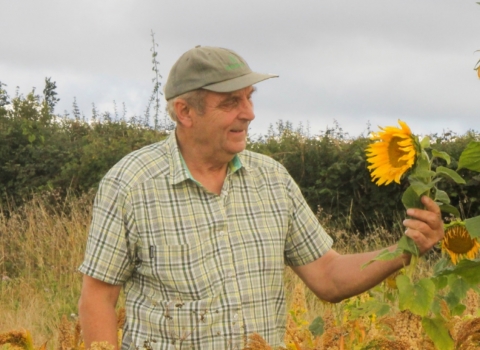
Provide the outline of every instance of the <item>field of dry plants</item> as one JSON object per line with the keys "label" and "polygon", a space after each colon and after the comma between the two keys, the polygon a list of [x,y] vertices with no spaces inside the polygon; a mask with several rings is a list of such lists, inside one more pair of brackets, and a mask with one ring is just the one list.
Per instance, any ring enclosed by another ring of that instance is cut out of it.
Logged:
{"label": "field of dry plants", "polygon": [[[37,197],[20,209],[12,210],[10,216],[0,212],[0,230],[2,237],[0,244],[0,272],[2,276],[0,290],[0,349],[58,349],[64,350],[83,349],[80,330],[77,320],[77,302],[80,290],[81,276],[76,270],[82,259],[93,195],[87,194],[79,198],[68,198],[62,201],[52,193],[41,197]],[[395,280],[389,279],[369,292],[337,304],[325,303],[314,297],[290,270],[285,270],[288,295],[288,319],[285,343],[288,349],[352,349],[436,349],[424,332],[421,318],[407,311],[399,311]],[[458,311],[450,309],[445,301],[438,302],[442,312],[449,321],[448,328],[456,349],[479,349],[480,334],[479,294],[470,288],[463,303],[465,307]],[[348,234],[341,227],[332,227],[328,217],[319,210],[318,217],[334,238],[336,250],[346,253],[380,248],[393,243],[399,238],[400,232],[386,232],[379,222],[366,239],[354,234]],[[420,261],[417,270],[420,275],[431,275],[434,265],[441,256],[437,249],[425,259]],[[271,349],[258,335],[252,333],[244,349]],[[124,318],[119,317],[119,326]]]}

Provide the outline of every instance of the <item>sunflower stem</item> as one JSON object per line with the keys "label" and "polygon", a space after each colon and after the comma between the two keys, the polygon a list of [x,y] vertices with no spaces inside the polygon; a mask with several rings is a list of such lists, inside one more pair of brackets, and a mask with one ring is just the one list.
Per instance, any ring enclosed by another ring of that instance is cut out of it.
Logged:
{"label": "sunflower stem", "polygon": [[414,273],[415,273],[418,262],[419,257],[413,254],[411,254],[411,258],[409,266],[406,267],[406,276],[408,276],[410,280],[411,281],[413,282]]}

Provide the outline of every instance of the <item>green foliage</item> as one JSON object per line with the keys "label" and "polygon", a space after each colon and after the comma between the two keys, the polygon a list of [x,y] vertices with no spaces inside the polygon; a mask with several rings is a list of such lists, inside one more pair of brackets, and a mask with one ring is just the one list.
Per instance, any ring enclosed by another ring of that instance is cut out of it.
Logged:
{"label": "green foliage", "polygon": [[34,193],[46,190],[56,189],[65,195],[67,191],[84,192],[96,187],[105,172],[126,154],[143,146],[161,140],[166,134],[143,127],[134,121],[128,123],[121,121],[114,121],[105,113],[103,120],[90,124],[77,118],[73,120],[59,117],[51,113],[55,102],[54,88],[47,78],[46,94],[44,100],[33,91],[26,96],[20,95],[12,99],[11,103],[0,108],[0,204],[10,201],[20,204]]}
{"label": "green foliage", "polygon": [[422,320],[422,326],[425,331],[430,338],[434,343],[436,348],[440,350],[454,350],[454,343],[449,334],[448,329],[446,323],[444,319],[439,317],[432,318],[424,317]]}
{"label": "green foliage", "polygon": [[0,80],[0,107],[2,107],[10,103],[8,99],[9,99],[7,92],[3,88],[3,86],[6,86],[6,84],[3,84]]}
{"label": "green foliage", "polygon": [[402,201],[403,205],[407,208],[420,208],[422,205],[420,198],[420,195],[415,191],[415,187],[411,186],[406,189],[402,196]]}
{"label": "green foliage", "polygon": [[[450,266],[443,261],[435,266],[435,276],[415,280],[414,275],[418,261],[418,253],[411,249],[416,247],[412,240],[404,236],[399,242],[396,251],[392,253],[384,251],[377,255],[371,262],[377,260],[391,260],[397,257],[399,252],[406,252],[411,254],[411,264],[405,268],[406,274],[397,276],[396,283],[398,290],[398,308],[403,311],[407,310],[422,317],[422,324],[427,334],[434,343],[437,349],[446,350],[453,349],[454,342],[447,328],[448,322],[451,317],[461,315],[467,307],[459,302],[466,297],[468,289],[475,289],[480,282],[480,266],[478,261],[463,260],[456,266]],[[438,188],[441,181],[458,186],[467,186],[467,181],[453,168],[448,167],[453,165],[452,158],[446,150],[432,149],[430,137],[425,137],[420,143],[415,136],[415,143],[417,147],[417,154],[415,165],[407,179],[409,184],[402,197],[402,201],[406,208],[423,208],[420,198],[425,195],[437,201],[441,210],[454,215],[456,220],[464,222],[472,238],[478,237],[480,233],[480,215],[466,220],[463,209],[462,214],[454,207],[450,205],[449,191]],[[478,156],[480,149],[480,143],[470,140],[464,149],[460,150],[458,170],[464,168],[473,171],[480,170],[480,160]],[[442,310],[442,304],[447,306],[448,312]],[[473,200],[478,201],[478,190]],[[454,149],[457,156],[459,150]]]}
{"label": "green foliage", "polygon": [[175,125],[171,119],[165,114],[163,122],[159,120],[160,103],[160,95],[163,95],[161,88],[161,83],[162,75],[161,75],[158,67],[159,63],[157,60],[158,53],[157,50],[158,45],[155,41],[154,32],[151,30],[152,46],[150,50],[152,52],[151,57],[152,69],[154,76],[152,79],[153,85],[153,89],[145,111],[145,118],[146,120],[145,125],[148,126],[148,120],[150,117],[150,111],[153,104],[153,130],[174,130]]}
{"label": "green foliage", "polygon": [[47,104],[40,101],[39,96],[32,91],[26,97],[20,96],[13,99],[9,109],[0,108],[0,193],[4,199],[6,195],[18,198],[28,195],[32,188],[39,188],[46,185],[47,180],[53,178],[57,170],[56,165],[60,151],[46,140],[56,133],[57,125],[52,124],[52,117]]}
{"label": "green foliage", "polygon": [[[450,196],[451,206],[458,208],[458,213],[453,216],[466,218],[480,215],[480,174],[473,168],[473,164],[480,164],[478,157],[478,146],[480,139],[480,134],[474,131],[470,131],[461,136],[451,133],[446,133],[442,136],[436,136],[436,142],[432,143],[432,150],[443,151],[451,156],[450,165],[441,158],[434,158],[432,164],[432,171],[440,167],[445,167],[452,170],[456,170],[458,174],[466,183],[460,184],[453,180],[448,179],[448,176],[444,176],[447,181],[441,181],[436,188],[445,192]],[[448,206],[442,207],[442,211],[450,213]]]}
{"label": "green foliage", "polygon": [[[74,120],[51,113],[56,101],[55,84],[47,79],[43,98],[32,92],[25,96],[20,95],[10,100],[5,91],[0,89],[0,94],[9,104],[0,107],[0,202],[6,203],[7,198],[20,204],[33,193],[49,189],[59,189],[62,194],[69,190],[84,192],[96,187],[99,181],[112,165],[128,153],[150,143],[157,142],[165,136],[165,132],[146,127],[143,118],[133,117],[128,121],[121,120],[105,112],[99,112],[93,104],[89,123],[82,119],[74,101]],[[352,232],[367,233],[373,224],[381,222],[385,228],[398,235],[403,232],[397,217],[405,217],[402,195],[407,186],[393,184],[380,188],[372,183],[365,159],[365,147],[371,142],[364,136],[352,138],[337,125],[313,137],[301,126],[295,129],[291,123],[280,121],[265,135],[249,142],[249,149],[271,156],[283,164],[298,184],[313,211],[321,208],[324,214],[332,217],[332,222]],[[445,203],[442,207],[446,213],[451,212],[471,216],[480,215],[480,201],[479,194],[480,176],[464,166],[458,173],[464,181],[464,185],[448,180],[440,183],[436,192],[436,200]],[[432,171],[449,173],[458,167],[461,152],[471,140],[478,143],[478,133],[470,132],[463,136],[452,135],[431,136],[433,160]],[[416,188],[418,193],[432,188],[428,186]],[[419,176],[431,176],[431,172],[418,172]],[[418,201],[418,194],[409,200]],[[451,156],[449,165],[445,153]]]}
{"label": "green foliage", "polygon": [[464,168],[474,171],[480,172],[480,142],[471,141],[467,146],[460,156],[459,162],[457,170]]}
{"label": "green foliage", "polygon": [[308,328],[314,337],[319,336],[321,336],[324,332],[324,321],[320,316],[316,318],[315,318],[309,326]]}
{"label": "green foliage", "polygon": [[480,238],[480,216],[475,216],[477,217],[470,218],[465,220],[465,224],[468,231],[471,237],[476,238]]}
{"label": "green foliage", "polygon": [[425,316],[429,311],[435,295],[435,285],[432,280],[426,278],[422,279],[415,283],[412,283],[409,277],[405,275],[400,275],[395,279],[399,290],[399,306],[400,310],[410,310],[411,312],[420,316]]}
{"label": "green foliage", "polygon": [[60,99],[55,96],[57,96],[57,92],[55,91],[56,87],[57,89],[56,82],[51,82],[50,78],[45,78],[45,87],[43,91],[44,96],[44,100],[48,106],[49,108],[51,113],[53,113],[55,105]]}

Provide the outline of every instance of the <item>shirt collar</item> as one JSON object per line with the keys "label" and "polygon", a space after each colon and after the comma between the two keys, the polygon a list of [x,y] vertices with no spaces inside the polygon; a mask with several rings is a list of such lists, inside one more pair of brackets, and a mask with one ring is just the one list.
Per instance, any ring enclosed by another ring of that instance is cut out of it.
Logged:
{"label": "shirt collar", "polygon": [[[166,145],[170,153],[170,178],[172,184],[177,184],[189,179],[196,182],[196,181],[191,174],[178,147],[175,130],[173,130],[168,137],[166,141]],[[241,153],[236,155],[235,155],[233,159],[229,162],[228,166],[227,175],[235,173],[241,169],[245,169],[246,170],[244,166],[241,161]]]}

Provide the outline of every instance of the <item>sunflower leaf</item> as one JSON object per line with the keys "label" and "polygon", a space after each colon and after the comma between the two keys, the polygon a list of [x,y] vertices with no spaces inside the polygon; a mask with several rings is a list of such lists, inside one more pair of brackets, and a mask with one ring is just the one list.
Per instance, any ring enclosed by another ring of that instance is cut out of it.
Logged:
{"label": "sunflower leaf", "polygon": [[411,176],[408,178],[410,184],[412,188],[419,197],[423,194],[426,194],[429,190],[435,186],[435,184],[441,179],[436,179],[427,183],[424,182],[419,179],[415,176]]}
{"label": "sunflower leaf", "polygon": [[437,201],[441,202],[445,204],[449,204],[450,203],[450,199],[446,191],[436,189],[435,196],[434,200]]}
{"label": "sunflower leaf", "polygon": [[431,279],[427,278],[422,279],[413,285],[407,276],[403,275],[399,275],[396,280],[399,291],[399,307],[401,311],[408,310],[417,315],[424,316],[427,314],[434,299],[435,293],[435,285]]}
{"label": "sunflower leaf", "polygon": [[454,274],[463,278],[469,285],[471,287],[477,286],[480,282],[480,259],[473,260],[463,259],[457,265],[449,266],[439,273],[436,277],[447,276]]}
{"label": "sunflower leaf", "polygon": [[447,325],[444,319],[440,317],[431,318],[427,317],[422,317],[422,326],[425,331],[434,344],[436,349],[443,350],[454,350],[454,342],[451,337],[449,333]]}
{"label": "sunflower leaf", "polygon": [[443,257],[434,265],[433,270],[434,276],[436,276],[443,271],[446,267],[450,266],[450,261],[444,257]]}
{"label": "sunflower leaf", "polygon": [[448,286],[448,278],[444,276],[436,278],[434,278],[432,279],[435,284],[436,288],[437,291],[442,289]]}
{"label": "sunflower leaf", "polygon": [[354,320],[363,317],[367,317],[374,314],[378,317],[380,317],[384,315],[390,311],[390,305],[373,298],[363,302],[359,305],[353,306],[347,305],[346,307],[348,311],[349,318]]}
{"label": "sunflower leaf", "polygon": [[427,192],[431,187],[421,181],[414,179],[416,178],[410,177],[409,176],[409,180],[411,188],[412,188],[419,197],[423,194]]}
{"label": "sunflower leaf", "polygon": [[403,254],[403,251],[399,249],[394,250],[396,251],[390,252],[389,250],[385,249],[386,250],[381,251],[377,256],[366,263],[362,265],[362,269],[366,268],[369,265],[375,261],[388,261],[393,260]]}
{"label": "sunflower leaf", "polygon": [[440,158],[445,160],[448,166],[450,164],[451,160],[450,156],[446,152],[440,151],[433,149],[432,150],[432,155],[435,157]]}
{"label": "sunflower leaf", "polygon": [[465,220],[465,223],[467,230],[472,238],[480,238],[480,216],[475,216],[477,217],[470,218]]}
{"label": "sunflower leaf", "polygon": [[416,162],[416,171],[429,171],[430,169],[430,164],[429,160],[428,155],[426,152],[422,152],[419,156]]}
{"label": "sunflower leaf", "polygon": [[460,156],[457,170],[464,168],[475,171],[480,172],[480,142],[471,141],[466,147]]}
{"label": "sunflower leaf", "polygon": [[441,166],[440,166],[436,168],[436,173],[440,175],[445,176],[451,179],[457,183],[458,184],[466,184],[465,180],[455,171],[451,169]]}
{"label": "sunflower leaf", "polygon": [[438,298],[435,298],[433,302],[430,310],[431,310],[433,314],[437,316],[441,316],[442,314],[442,307]]}
{"label": "sunflower leaf", "polygon": [[460,302],[460,301],[459,297],[454,293],[450,292],[445,296],[444,295],[443,299],[447,304],[450,311]]}
{"label": "sunflower leaf", "polygon": [[470,287],[466,281],[462,278],[452,278],[449,282],[450,289],[450,293],[453,293],[459,300],[459,301],[465,298],[466,294]]}
{"label": "sunflower leaf", "polygon": [[447,213],[452,214],[454,217],[459,218],[460,216],[458,209],[451,205],[446,203],[441,203],[436,202],[439,206],[441,211]]}
{"label": "sunflower leaf", "polygon": [[409,178],[411,177],[419,179],[426,179],[431,177],[435,175],[436,173],[433,171],[426,169],[416,169],[412,175]]}
{"label": "sunflower leaf", "polygon": [[422,148],[422,149],[429,148],[430,148],[430,137],[428,136],[426,136],[421,140],[420,144]]}
{"label": "sunflower leaf", "polygon": [[408,236],[404,235],[403,235],[398,242],[397,246],[397,250],[399,250],[402,252],[406,252],[410,253],[415,256],[419,256],[419,251],[417,246],[413,240],[413,239]]}
{"label": "sunflower leaf", "polygon": [[451,307],[451,312],[452,316],[461,316],[466,309],[466,306],[463,304],[459,303],[452,308]]}
{"label": "sunflower leaf", "polygon": [[423,210],[423,205],[421,202],[420,197],[410,185],[405,191],[402,197],[402,202],[404,205],[406,209],[413,208],[422,208]]}
{"label": "sunflower leaf", "polygon": [[319,316],[316,318],[315,318],[309,326],[308,328],[314,337],[319,336],[321,336],[324,332],[324,320]]}

